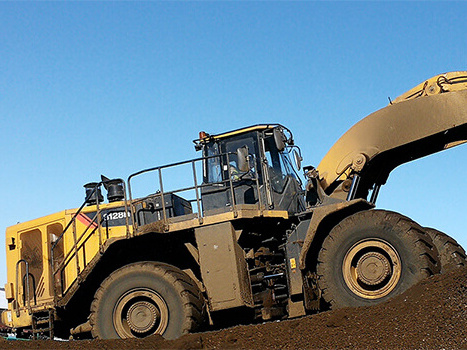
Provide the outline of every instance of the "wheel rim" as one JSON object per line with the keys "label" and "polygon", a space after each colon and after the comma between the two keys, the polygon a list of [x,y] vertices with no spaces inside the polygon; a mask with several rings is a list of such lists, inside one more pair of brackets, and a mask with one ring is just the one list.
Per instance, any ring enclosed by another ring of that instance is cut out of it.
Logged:
{"label": "wheel rim", "polygon": [[395,248],[386,241],[378,239],[368,239],[356,243],[345,255],[342,268],[344,280],[349,289],[355,294],[366,299],[376,299],[381,298],[391,293],[397,285],[400,279],[401,273],[401,260]]}
{"label": "wheel rim", "polygon": [[133,289],[121,296],[117,302],[113,312],[113,323],[116,331],[120,338],[139,338],[147,336],[151,334],[163,334],[167,327],[169,317],[169,313],[167,305],[162,297],[155,291],[148,289],[139,288]]}

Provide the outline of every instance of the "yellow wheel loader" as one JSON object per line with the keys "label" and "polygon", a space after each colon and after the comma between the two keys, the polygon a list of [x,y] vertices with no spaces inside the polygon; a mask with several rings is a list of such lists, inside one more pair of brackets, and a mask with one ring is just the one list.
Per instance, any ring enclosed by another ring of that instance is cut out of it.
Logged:
{"label": "yellow wheel loader", "polygon": [[[455,266],[465,265],[465,251],[453,239],[438,231],[422,227],[399,213],[374,209],[378,192],[394,168],[403,163],[461,144],[467,140],[467,72],[451,72],[428,80],[359,122],[340,138],[317,167],[304,167],[306,184],[300,180],[301,156],[289,129],[279,124],[256,125],[216,135],[201,132],[194,142],[199,158],[143,170],[130,175],[127,180],[105,178],[85,185],[85,202],[78,208],[64,211],[12,226],[6,229],[7,281],[5,286],[8,308],[2,315],[2,322],[23,336],[46,337],[142,338],[156,333],[171,340],[189,332],[239,323],[289,318],[334,308],[375,304],[397,295],[424,278]],[[183,178],[173,176],[174,169],[182,169]]]}

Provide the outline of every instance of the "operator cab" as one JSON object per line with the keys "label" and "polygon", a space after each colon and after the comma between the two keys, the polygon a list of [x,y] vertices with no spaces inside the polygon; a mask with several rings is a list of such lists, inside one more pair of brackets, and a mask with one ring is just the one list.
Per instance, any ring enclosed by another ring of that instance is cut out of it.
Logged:
{"label": "operator cab", "polygon": [[302,184],[293,167],[290,159],[289,150],[294,146],[291,132],[282,125],[275,124],[271,125],[257,125],[217,135],[210,135],[204,132],[200,132],[200,138],[194,141],[196,145],[195,149],[203,151],[203,185],[201,193],[204,210],[221,210],[239,204],[250,204],[259,205],[266,209],[285,210],[292,214],[304,210],[304,205]]}

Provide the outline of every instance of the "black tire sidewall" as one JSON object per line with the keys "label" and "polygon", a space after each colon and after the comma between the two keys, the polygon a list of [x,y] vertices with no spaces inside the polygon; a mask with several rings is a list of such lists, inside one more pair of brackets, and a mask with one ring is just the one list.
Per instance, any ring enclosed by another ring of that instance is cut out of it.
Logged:
{"label": "black tire sidewall", "polygon": [[105,287],[105,292],[103,296],[99,301],[95,315],[95,323],[94,327],[98,327],[100,335],[104,339],[116,339],[120,338],[115,329],[113,323],[113,315],[114,309],[118,301],[124,294],[133,289],[147,288],[155,291],[160,295],[167,305],[169,311],[167,327],[162,336],[168,339],[174,339],[182,336],[182,327],[184,319],[183,301],[173,283],[170,283],[163,275],[163,270],[145,271],[136,271],[136,269],[128,269],[127,271],[123,270],[118,271],[109,283]]}
{"label": "black tire sidewall", "polygon": [[[324,272],[322,278],[326,279],[326,285],[328,297],[334,307],[359,306],[371,305],[381,302],[401,293],[424,277],[421,273],[418,261],[417,262],[418,255],[414,250],[415,244],[405,231],[396,225],[392,225],[384,221],[372,221],[370,220],[361,222],[357,225],[347,225],[346,230],[339,232],[331,233],[326,246],[326,257],[322,263]],[[395,249],[398,254],[401,261],[401,274],[396,286],[389,294],[381,298],[375,299],[367,299],[353,293],[347,285],[344,279],[342,268],[347,252],[357,243],[369,239],[377,239],[387,243]]]}

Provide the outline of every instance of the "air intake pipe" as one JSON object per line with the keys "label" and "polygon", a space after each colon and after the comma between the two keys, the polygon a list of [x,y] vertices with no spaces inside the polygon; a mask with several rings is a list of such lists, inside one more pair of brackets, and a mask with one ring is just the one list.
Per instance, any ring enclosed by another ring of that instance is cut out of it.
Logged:
{"label": "air intake pipe", "polygon": [[105,188],[107,191],[107,198],[109,202],[109,203],[123,200],[124,198],[124,188],[122,182],[122,180],[118,179],[112,179],[112,180],[103,175],[101,175],[101,179]]}
{"label": "air intake pipe", "polygon": [[98,201],[99,203],[103,202],[103,198],[99,184],[95,182],[91,182],[84,185],[86,195],[85,200],[87,205],[95,205]]}

